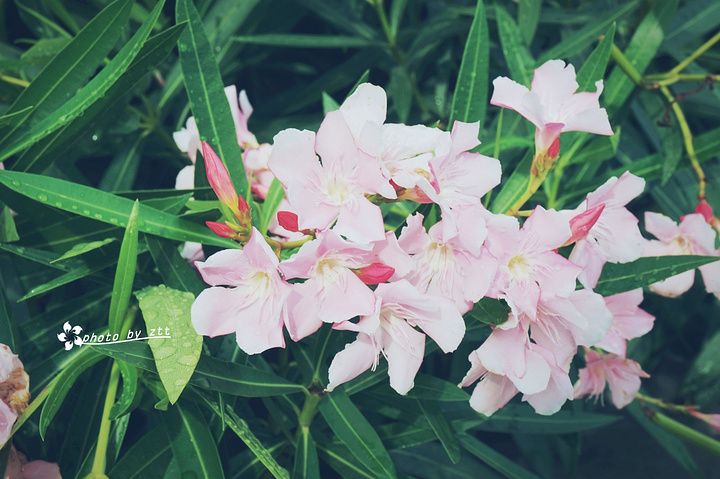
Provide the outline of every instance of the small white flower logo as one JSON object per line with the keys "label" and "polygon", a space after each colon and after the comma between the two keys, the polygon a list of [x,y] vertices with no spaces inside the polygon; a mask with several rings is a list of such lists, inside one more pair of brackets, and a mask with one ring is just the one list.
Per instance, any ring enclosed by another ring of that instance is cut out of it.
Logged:
{"label": "small white flower logo", "polygon": [[82,331],[82,327],[78,326],[71,326],[69,322],[66,321],[63,326],[63,330],[64,332],[57,334],[58,340],[65,343],[65,347],[66,351],[72,350],[73,345],[81,346],[84,343],[80,335]]}

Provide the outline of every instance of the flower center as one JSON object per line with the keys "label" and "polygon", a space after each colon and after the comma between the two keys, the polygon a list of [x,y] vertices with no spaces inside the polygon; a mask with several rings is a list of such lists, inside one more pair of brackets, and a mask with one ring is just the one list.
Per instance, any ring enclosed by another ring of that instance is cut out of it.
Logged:
{"label": "flower center", "polygon": [[354,195],[350,184],[346,178],[333,175],[325,179],[322,188],[324,195],[329,199],[331,203],[337,206],[341,205],[352,199]]}
{"label": "flower center", "polygon": [[532,264],[528,260],[528,259],[522,256],[515,256],[508,262],[508,269],[512,278],[516,280],[520,280],[527,279],[531,275],[532,269]]}
{"label": "flower center", "polygon": [[692,254],[692,246],[690,242],[686,238],[682,236],[678,236],[672,240],[672,244],[680,254]]}

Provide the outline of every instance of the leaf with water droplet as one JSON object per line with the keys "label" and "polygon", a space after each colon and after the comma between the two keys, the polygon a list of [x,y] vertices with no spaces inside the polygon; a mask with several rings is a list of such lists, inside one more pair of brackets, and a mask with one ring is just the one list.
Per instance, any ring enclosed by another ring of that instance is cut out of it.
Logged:
{"label": "leaf with water droplet", "polygon": [[[147,334],[151,336],[148,342],[152,351],[159,376],[167,392],[170,403],[175,403],[195,370],[202,348],[202,336],[197,334],[192,326],[190,312],[194,297],[192,293],[178,291],[162,285],[144,289],[136,294],[147,328]],[[165,339],[153,336],[171,336]]]}
{"label": "leaf with water droplet", "polygon": [[107,244],[116,240],[116,238],[107,238],[102,240],[84,243],[80,243],[76,244],[69,250],[57,259],[50,261],[50,263],[54,263],[60,261],[73,257],[81,255],[88,252],[99,248]]}

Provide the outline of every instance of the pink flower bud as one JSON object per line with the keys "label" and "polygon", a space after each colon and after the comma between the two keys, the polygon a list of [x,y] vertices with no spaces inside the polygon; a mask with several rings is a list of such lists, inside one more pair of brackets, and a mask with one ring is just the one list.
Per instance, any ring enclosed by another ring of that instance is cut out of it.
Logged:
{"label": "pink flower bud", "polygon": [[227,169],[221,160],[206,141],[202,141],[202,147],[203,157],[205,162],[207,177],[211,186],[221,203],[227,206],[235,213],[237,212],[238,196],[232,183]]}
{"label": "pink flower bud", "polygon": [[720,414],[705,414],[698,411],[693,408],[688,411],[690,415],[705,422],[713,429],[718,432],[720,432]]}
{"label": "pink flower bud", "polygon": [[278,211],[277,216],[278,222],[281,227],[289,231],[294,232],[299,232],[298,218],[297,214],[291,212],[285,211]]}
{"label": "pink flower bud", "polygon": [[603,203],[589,209],[573,218],[569,221],[572,234],[564,246],[566,246],[585,238],[592,228],[597,222],[605,207],[605,204]]}
{"label": "pink flower bud", "polygon": [[713,217],[714,217],[714,213],[712,207],[704,199],[695,207],[695,213],[702,214],[706,222],[710,223]]}
{"label": "pink flower bud", "polygon": [[384,283],[392,277],[395,272],[395,269],[382,263],[374,263],[370,265],[354,271],[355,273],[362,282],[369,285]]}
{"label": "pink flower bud", "polygon": [[206,224],[215,234],[221,237],[227,238],[234,239],[237,233],[231,228],[225,224],[211,221],[207,221]]}
{"label": "pink flower bud", "polygon": [[559,155],[560,145],[560,139],[558,136],[553,142],[550,147],[549,147],[547,152],[549,157],[554,158],[555,158]]}

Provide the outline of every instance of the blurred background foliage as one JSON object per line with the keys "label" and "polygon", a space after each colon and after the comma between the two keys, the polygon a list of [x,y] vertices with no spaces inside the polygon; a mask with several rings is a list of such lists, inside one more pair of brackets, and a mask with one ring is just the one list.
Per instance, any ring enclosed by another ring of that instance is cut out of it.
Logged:
{"label": "blurred background foliage", "polygon": [[[225,84],[245,89],[255,109],[249,128],[265,143],[284,127],[316,129],[330,100],[341,102],[361,78],[384,87],[389,97],[388,121],[448,126],[459,68],[476,5],[470,0],[200,0],[196,2]],[[21,214],[0,231],[0,310],[14,321],[16,348],[30,373],[33,396],[70,362],[73,356],[58,349],[55,335],[64,321],[79,322],[89,330],[104,324],[120,241],[112,241],[71,260],[50,264],[79,240],[121,239],[123,231],[3,192],[3,201]],[[550,1],[485,1],[489,50],[487,77],[508,76],[521,81],[547,59],[560,58],[580,68],[608,29],[615,23],[614,44],[622,51],[635,48],[632,63],[645,75],[667,72],[720,30],[720,4],[716,0]],[[457,432],[466,430],[526,469],[544,478],[718,477],[718,461],[650,424],[637,405],[626,411],[578,400],[546,423],[518,402],[484,423],[463,403],[443,402],[443,409]],[[190,161],[175,146],[171,134],[183,127],[190,111],[176,48],[81,129],[65,142],[40,155],[38,164],[29,170],[147,201],[174,214],[183,211],[184,198],[163,190],[173,188],[176,173]],[[616,137],[592,139],[571,158],[556,192],[540,191],[534,199],[557,208],[574,208],[587,192],[628,168],[648,180],[646,195],[631,205],[639,217],[647,210],[661,212],[675,219],[694,210],[699,183],[689,164],[679,125],[652,80],[641,87],[629,83],[620,102],[601,96],[601,106],[608,107]],[[643,306],[658,318],[652,333],[631,343],[630,353],[653,377],[644,383],[647,393],[671,402],[699,404],[705,412],[720,413],[720,306],[698,283],[687,295],[673,300],[647,294]],[[0,116],[35,77],[108,2],[101,0],[0,0]],[[385,380],[352,397],[359,409],[375,424],[400,474],[409,477],[496,477],[487,465],[495,456],[465,453],[455,465],[437,440],[408,433],[423,420],[416,400],[391,395]],[[19,448],[32,456],[60,462],[63,477],[81,477],[93,449],[109,364],[101,362],[79,380],[41,442],[36,417],[15,437]],[[700,80],[670,84],[686,117],[708,180],[707,197],[714,209],[720,212],[720,91]],[[293,407],[284,398],[233,399],[235,409],[283,466],[292,470]],[[135,412],[114,423],[109,476],[123,478],[122,461],[157,443],[159,419],[150,379]],[[481,153],[500,156],[506,178],[533,144],[533,129],[515,113],[488,106],[481,125]],[[235,436],[221,433],[225,425],[207,415],[227,477],[253,477],[267,472]],[[490,330],[479,327],[451,357],[430,356],[422,371],[457,383],[467,368],[467,355]],[[265,360],[243,357],[229,340],[206,341],[219,357],[263,368],[285,363],[284,373],[299,378],[299,366],[282,351],[264,355]],[[342,445],[319,436],[322,477],[362,475],[360,466],[344,464]],[[136,0],[128,24],[98,69],[116,55],[155,7],[153,0]],[[141,239],[136,287],[159,282],[151,246]],[[720,74],[720,48],[716,44],[686,67],[687,74]],[[154,447],[155,463],[136,477],[176,477],[169,449]],[[174,2],[165,4],[152,34],[158,34],[175,24]],[[604,76],[607,83],[626,81],[626,74],[611,61]],[[11,169],[22,160],[15,154],[4,163]],[[213,219],[184,211],[191,220]],[[711,435],[702,424],[687,422]],[[564,136],[562,153],[571,145]]]}

